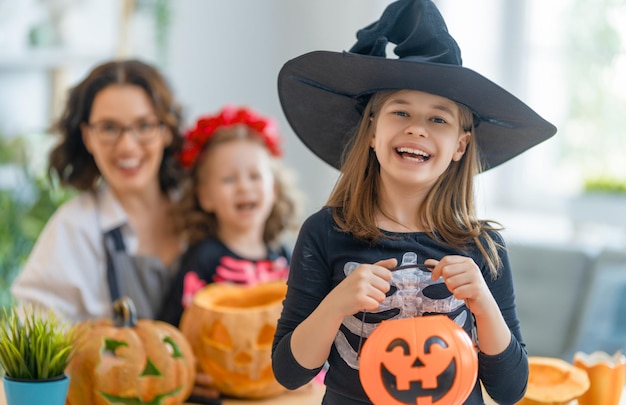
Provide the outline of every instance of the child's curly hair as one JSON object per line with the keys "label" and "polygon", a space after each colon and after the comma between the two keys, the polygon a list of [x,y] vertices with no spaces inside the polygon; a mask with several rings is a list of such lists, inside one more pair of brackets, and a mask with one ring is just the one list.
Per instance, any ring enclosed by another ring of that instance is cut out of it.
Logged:
{"label": "child's curly hair", "polygon": [[204,211],[200,205],[197,195],[199,180],[199,169],[202,165],[203,158],[212,147],[235,140],[251,140],[265,146],[270,154],[276,197],[272,210],[266,222],[263,237],[265,243],[272,244],[278,243],[281,235],[286,231],[298,231],[302,196],[296,185],[295,173],[284,166],[280,158],[280,139],[275,122],[268,118],[263,117],[246,108],[238,108],[227,106],[216,115],[200,117],[193,128],[185,134],[186,143],[180,156],[182,164],[189,169],[188,177],[181,185],[182,196],[176,208],[179,226],[190,245],[210,237],[217,238],[218,222],[215,214]]}

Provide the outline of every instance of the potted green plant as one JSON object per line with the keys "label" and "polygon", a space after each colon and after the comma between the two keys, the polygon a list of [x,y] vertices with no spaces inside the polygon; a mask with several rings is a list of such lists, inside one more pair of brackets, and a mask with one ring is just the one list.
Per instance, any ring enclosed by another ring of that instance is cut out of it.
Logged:
{"label": "potted green plant", "polygon": [[55,405],[63,405],[66,399],[69,382],[69,378],[64,372],[72,354],[74,334],[72,328],[65,325],[54,312],[42,313],[31,307],[4,309],[2,323],[0,329],[0,364],[4,370],[3,382],[8,405],[44,404]]}

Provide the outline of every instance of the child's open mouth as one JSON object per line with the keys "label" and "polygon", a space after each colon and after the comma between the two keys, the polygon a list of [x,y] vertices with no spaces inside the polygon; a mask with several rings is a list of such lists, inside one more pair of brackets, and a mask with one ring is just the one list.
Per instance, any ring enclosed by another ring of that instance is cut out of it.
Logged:
{"label": "child's open mouth", "polygon": [[402,158],[418,162],[424,162],[430,159],[430,155],[422,150],[405,147],[400,147],[395,150]]}
{"label": "child's open mouth", "polygon": [[237,212],[238,211],[250,211],[255,209],[257,205],[257,204],[252,202],[249,202],[245,203],[241,203],[236,205]]}

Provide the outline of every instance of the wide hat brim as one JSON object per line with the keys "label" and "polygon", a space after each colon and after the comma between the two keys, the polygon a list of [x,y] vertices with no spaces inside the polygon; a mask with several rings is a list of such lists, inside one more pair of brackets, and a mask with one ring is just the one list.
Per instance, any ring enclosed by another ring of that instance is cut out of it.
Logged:
{"label": "wide hat brim", "polygon": [[317,156],[335,168],[340,169],[343,150],[361,119],[358,103],[364,97],[381,90],[400,89],[417,90],[445,97],[469,107],[478,118],[475,137],[481,154],[483,170],[492,168],[514,157],[549,138],[556,133],[556,127],[544,119],[519,99],[490,80],[472,70],[462,66],[403,59],[391,59],[348,52],[314,51],[288,61],[281,69],[278,79],[279,99],[287,121],[301,141]]}

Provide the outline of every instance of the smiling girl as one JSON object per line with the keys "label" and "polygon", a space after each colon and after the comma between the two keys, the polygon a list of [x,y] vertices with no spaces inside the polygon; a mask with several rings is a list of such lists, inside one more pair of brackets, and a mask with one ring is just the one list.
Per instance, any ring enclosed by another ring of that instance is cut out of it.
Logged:
{"label": "smiling girl", "polygon": [[[497,403],[514,404],[524,395],[528,378],[528,363],[515,306],[515,296],[508,256],[497,223],[477,218],[473,196],[473,177],[481,171],[494,167],[553,135],[556,129],[519,100],[489,80],[461,66],[460,51],[434,4],[428,0],[402,0],[389,4],[380,20],[357,32],[358,42],[346,53],[315,51],[298,57],[283,65],[277,84],[282,107],[291,126],[307,147],[329,164],[342,171],[326,205],[304,222],[295,245],[286,298],[274,339],[272,363],[277,380],[291,390],[309,382],[328,363],[323,404],[351,405],[371,403],[359,380],[359,351],[362,344],[383,321],[443,314],[457,323],[473,340],[478,352],[478,377],[468,398],[456,398],[456,404],[483,404],[481,384]],[[411,389],[400,389],[395,376],[383,378],[398,394],[398,403],[435,403],[435,395],[424,390],[424,398],[418,398],[424,378],[437,379],[416,354],[403,352],[412,366],[403,380],[411,379]],[[386,58],[387,41],[396,43],[395,52],[400,58]],[[433,270],[421,270],[426,264]]]}

